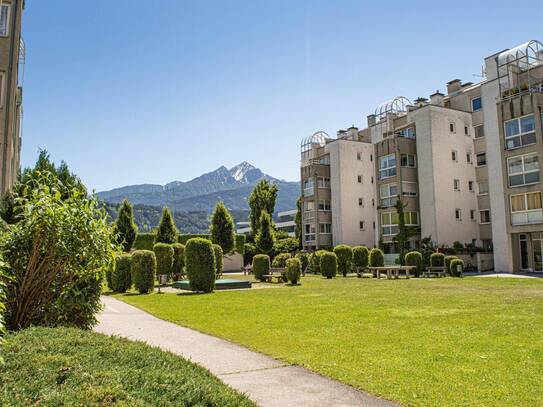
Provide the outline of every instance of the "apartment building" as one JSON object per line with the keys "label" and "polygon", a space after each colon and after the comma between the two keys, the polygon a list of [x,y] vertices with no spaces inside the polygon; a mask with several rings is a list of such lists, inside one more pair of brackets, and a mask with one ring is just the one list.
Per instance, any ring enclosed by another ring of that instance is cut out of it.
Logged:
{"label": "apartment building", "polygon": [[0,195],[4,193],[12,186],[16,179],[20,164],[22,108],[22,85],[25,57],[25,49],[21,34],[22,15],[24,7],[24,0],[0,0]]}
{"label": "apartment building", "polygon": [[[318,137],[311,140],[311,148],[302,148],[302,185],[311,188],[313,174],[329,174],[329,184],[323,194],[330,197],[331,213],[314,218],[312,202],[317,199],[302,187],[303,202],[304,246],[308,249],[341,243],[380,245],[390,257],[399,252],[393,237],[398,233],[398,215],[394,206],[399,198],[403,203],[406,223],[414,232],[408,245],[417,249],[422,238],[429,237],[436,243],[451,246],[456,242],[472,245],[487,252],[493,251],[493,267],[498,272],[543,271],[543,216],[541,178],[539,161],[543,143],[543,44],[534,40],[514,48],[502,51],[485,58],[485,78],[477,83],[462,83],[458,78],[448,82],[446,94],[436,91],[429,99],[419,98],[412,102],[400,96],[381,104],[367,118],[367,128],[360,131],[352,129],[348,136],[341,132],[336,139]],[[371,190],[364,190],[364,201],[374,201],[373,214],[364,214],[374,222],[373,237],[342,234],[343,225],[352,225],[361,214],[349,207],[341,206],[342,199],[360,192],[338,181],[348,179],[362,171],[365,177],[375,181]],[[342,157],[351,157],[359,145],[365,145],[365,152],[373,158],[372,166],[352,168],[341,163]],[[343,155],[329,154],[335,143],[345,144]],[[323,228],[317,226],[331,218],[332,225]],[[332,235],[320,237],[319,230],[330,230]]]}

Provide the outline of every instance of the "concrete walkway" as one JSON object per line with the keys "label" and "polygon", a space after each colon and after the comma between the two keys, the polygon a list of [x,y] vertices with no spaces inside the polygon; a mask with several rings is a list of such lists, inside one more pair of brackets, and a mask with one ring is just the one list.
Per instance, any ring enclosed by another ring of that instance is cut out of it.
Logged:
{"label": "concrete walkway", "polygon": [[367,394],[333,380],[318,375],[298,366],[287,365],[270,357],[249,350],[236,344],[161,320],[147,313],[114,298],[105,296],[101,298],[105,306],[105,311],[99,315],[99,323],[94,331],[110,335],[115,335],[144,342],[181,356],[207,369],[233,388],[245,394],[259,405],[264,407],[335,406],[396,406],[398,405]]}

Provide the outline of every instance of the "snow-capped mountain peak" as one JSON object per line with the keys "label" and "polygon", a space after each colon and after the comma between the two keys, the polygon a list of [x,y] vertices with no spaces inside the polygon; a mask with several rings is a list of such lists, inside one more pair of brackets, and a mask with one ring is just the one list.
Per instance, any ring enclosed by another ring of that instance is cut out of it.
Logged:
{"label": "snow-capped mountain peak", "polygon": [[231,175],[236,181],[240,182],[244,182],[248,181],[248,174],[256,170],[256,171],[261,172],[258,169],[249,163],[245,161],[243,161],[243,162],[235,166],[229,170],[229,171]]}

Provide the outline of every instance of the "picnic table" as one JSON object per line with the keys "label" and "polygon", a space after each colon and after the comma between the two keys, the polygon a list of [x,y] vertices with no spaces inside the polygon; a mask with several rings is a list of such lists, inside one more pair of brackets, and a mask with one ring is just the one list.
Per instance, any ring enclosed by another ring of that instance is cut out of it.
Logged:
{"label": "picnic table", "polygon": [[446,275],[445,267],[444,266],[442,267],[427,267],[427,269],[422,273],[422,277],[426,277],[430,278],[431,277],[445,277]]}
{"label": "picnic table", "polygon": [[373,274],[375,276],[379,279],[381,278],[381,273],[385,273],[388,279],[393,279],[391,278],[398,279],[400,276],[400,274],[404,274],[407,280],[411,275],[411,270],[415,269],[415,266],[386,266],[382,267],[367,267]]}
{"label": "picnic table", "polygon": [[270,268],[270,270],[268,274],[262,275],[262,277],[265,281],[269,282],[273,282],[273,279],[276,279],[278,284],[279,283],[283,282],[283,275],[286,270],[286,268]]}

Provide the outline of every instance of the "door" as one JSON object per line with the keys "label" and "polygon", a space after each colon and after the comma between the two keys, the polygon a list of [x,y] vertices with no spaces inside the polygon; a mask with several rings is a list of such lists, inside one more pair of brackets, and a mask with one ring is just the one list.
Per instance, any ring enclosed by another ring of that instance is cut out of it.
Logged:
{"label": "door", "polygon": [[519,235],[520,257],[520,267],[521,271],[529,271],[530,269],[529,247],[528,246],[528,236],[525,234],[521,234]]}
{"label": "door", "polygon": [[532,236],[533,258],[533,270],[537,272],[542,272],[543,270],[543,241],[541,233],[534,233]]}

